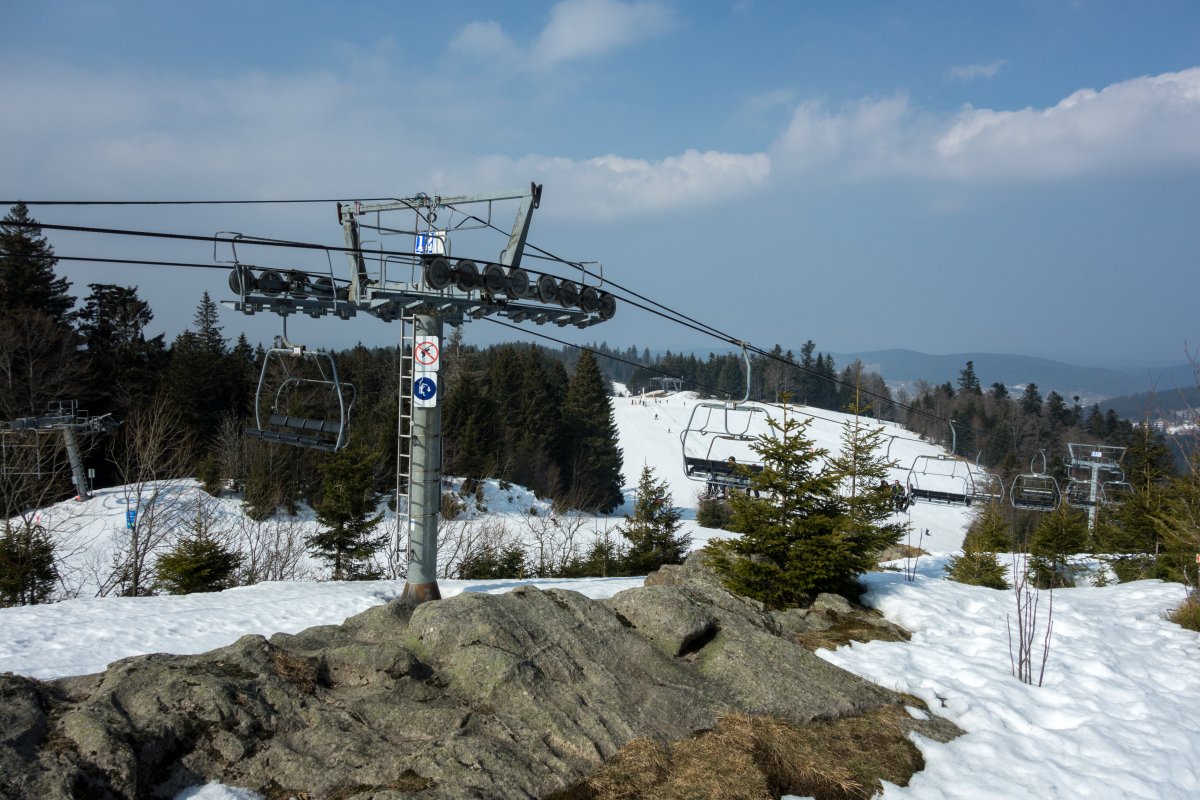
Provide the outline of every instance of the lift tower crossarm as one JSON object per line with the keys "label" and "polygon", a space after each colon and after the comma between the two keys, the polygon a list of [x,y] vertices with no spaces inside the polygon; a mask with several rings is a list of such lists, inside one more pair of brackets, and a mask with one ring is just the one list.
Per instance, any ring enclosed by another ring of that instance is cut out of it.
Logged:
{"label": "lift tower crossarm", "polygon": [[358,224],[355,218],[368,213],[409,209],[414,211],[422,208],[433,209],[478,203],[488,203],[511,200],[521,200],[507,245],[498,263],[511,268],[519,268],[533,212],[540,204],[542,185],[531,182],[529,190],[485,194],[442,196],[419,195],[415,197],[386,202],[368,204],[356,202],[339,205],[339,220],[343,226],[351,269],[350,296],[357,299],[364,298],[367,279],[365,263],[362,255]]}

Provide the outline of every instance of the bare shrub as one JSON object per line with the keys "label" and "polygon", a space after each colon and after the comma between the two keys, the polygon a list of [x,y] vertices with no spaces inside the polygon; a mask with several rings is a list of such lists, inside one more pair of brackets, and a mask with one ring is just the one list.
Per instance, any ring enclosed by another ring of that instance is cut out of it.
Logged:
{"label": "bare shrub", "polygon": [[166,543],[183,522],[187,492],[173,481],[187,475],[192,465],[193,442],[177,410],[160,395],[149,403],[132,410],[110,450],[127,510],[136,511],[136,521],[114,532],[114,548],[109,573],[100,582],[98,596],[116,594],[135,596],[150,593],[153,576],[149,561],[152,554]]}
{"label": "bare shrub", "polygon": [[307,531],[301,521],[293,517],[273,517],[259,521],[240,515],[234,533],[237,549],[244,557],[239,577],[239,584],[248,585],[266,581],[284,581],[307,580],[312,578],[312,570],[307,567],[305,559],[306,554],[305,539]]}
{"label": "bare shrub", "polygon": [[1023,683],[1034,685],[1034,664],[1038,664],[1036,685],[1041,687],[1050,650],[1050,644],[1053,631],[1053,585],[1048,590],[1049,599],[1042,642],[1040,658],[1034,654],[1040,621],[1038,614],[1041,591],[1031,579],[1031,572],[1028,562],[1028,554],[1014,552],[1012,564],[1014,597],[1016,606],[1016,633],[1014,642],[1013,617],[1007,617],[1009,649],[1012,672]]}

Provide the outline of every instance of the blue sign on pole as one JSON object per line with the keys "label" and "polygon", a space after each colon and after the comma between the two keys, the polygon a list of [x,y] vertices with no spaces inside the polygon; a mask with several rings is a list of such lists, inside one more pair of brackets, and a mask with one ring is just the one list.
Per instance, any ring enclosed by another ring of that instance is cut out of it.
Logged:
{"label": "blue sign on pole", "polygon": [[133,529],[136,523],[137,511],[136,509],[128,509],[126,515],[127,529]]}
{"label": "blue sign on pole", "polygon": [[438,387],[436,374],[418,376],[413,383],[413,392],[415,404],[421,407],[431,407],[436,405]]}

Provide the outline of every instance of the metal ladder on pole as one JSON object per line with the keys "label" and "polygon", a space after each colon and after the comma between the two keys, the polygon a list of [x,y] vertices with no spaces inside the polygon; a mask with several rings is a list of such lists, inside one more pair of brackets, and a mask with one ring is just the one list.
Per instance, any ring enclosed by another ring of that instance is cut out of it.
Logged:
{"label": "metal ladder on pole", "polygon": [[411,459],[413,414],[412,403],[412,385],[415,369],[414,359],[415,343],[415,319],[410,313],[404,312],[400,317],[398,396],[398,425],[396,459],[396,519],[390,567],[393,577],[400,577],[407,567],[407,545],[411,527],[412,463]]}

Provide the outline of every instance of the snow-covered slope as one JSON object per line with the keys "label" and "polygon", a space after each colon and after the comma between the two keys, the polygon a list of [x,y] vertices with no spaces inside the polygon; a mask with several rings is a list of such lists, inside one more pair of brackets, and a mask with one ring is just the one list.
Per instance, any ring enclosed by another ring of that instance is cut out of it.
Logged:
{"label": "snow-covered slope", "polygon": [[[941,579],[946,556],[960,545],[970,515],[966,508],[917,503],[910,509],[912,526],[932,556],[922,557],[911,582],[897,571],[866,575],[867,601],[915,633],[911,642],[858,644],[819,654],[844,668],[924,699],[935,713],[952,719],[968,733],[947,745],[918,739],[927,766],[907,787],[885,786],[884,798],[1151,798],[1167,800],[1200,797],[1200,674],[1200,636],[1163,620],[1162,613],[1183,599],[1183,586],[1155,581],[1056,592],[1054,600],[1054,631],[1042,688],[1026,686],[1010,675],[1007,619],[1013,614],[1013,594],[957,584]],[[229,643],[243,634],[298,630],[311,625],[336,623],[372,605],[398,596],[400,581],[345,583],[293,581],[260,584],[206,596],[75,599],[52,605],[0,610],[0,669],[48,678],[97,670],[113,659],[148,652],[192,653]],[[677,505],[694,511],[697,485],[684,476],[679,436],[696,398],[676,396],[645,406],[620,397],[613,402],[626,464],[625,484],[632,489],[644,464],[670,484]],[[70,504],[44,512],[58,533],[79,549],[77,563],[102,563],[124,524],[125,502],[122,492],[112,489],[86,504]],[[469,506],[466,516],[516,520],[549,511],[521,489],[488,483],[480,506]],[[540,586],[561,586],[599,598],[642,583],[640,578],[528,581]],[[821,410],[809,431],[819,447],[836,450],[843,415]],[[915,457],[938,450],[920,441],[896,439],[890,453],[903,465],[893,474],[903,482],[905,470]],[[463,591],[504,592],[517,581],[440,581],[444,597]],[[253,797],[252,793],[213,785],[179,795],[210,800]],[[224,500],[218,513],[240,517],[236,501]],[[695,545],[718,533],[694,527]],[[184,483],[176,491],[198,498],[194,485]],[[612,518],[591,520],[593,528],[617,522]],[[296,525],[312,526],[312,519],[303,515]]]}

